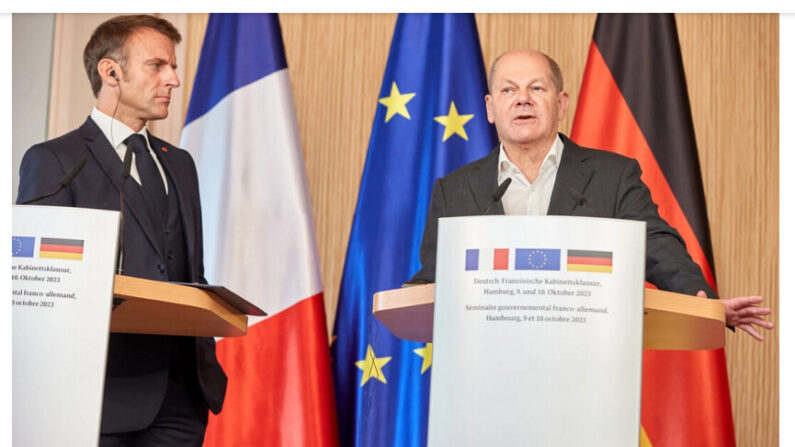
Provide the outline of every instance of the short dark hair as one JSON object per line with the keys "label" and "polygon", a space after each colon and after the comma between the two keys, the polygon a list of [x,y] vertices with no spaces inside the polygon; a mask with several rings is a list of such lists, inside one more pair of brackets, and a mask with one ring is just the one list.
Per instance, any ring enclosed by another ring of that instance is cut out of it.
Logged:
{"label": "short dark hair", "polygon": [[[563,91],[563,78],[561,70],[556,61],[548,55],[539,51],[538,53],[542,55],[548,63],[552,78],[553,83],[558,91],[558,92]],[[505,52],[496,58],[491,65],[487,82],[488,82],[488,88],[490,94],[491,92],[494,79],[495,68],[497,63],[507,52]]]}
{"label": "short dark hair", "polygon": [[124,70],[126,62],[126,54],[124,54],[124,44],[131,34],[139,28],[151,28],[170,38],[175,45],[181,42],[182,37],[177,29],[167,20],[150,15],[123,15],[109,19],[98,26],[94,31],[84,50],[83,61],[95,98],[102,87],[102,81],[97,68],[99,61],[105,58],[109,58],[119,63]]}

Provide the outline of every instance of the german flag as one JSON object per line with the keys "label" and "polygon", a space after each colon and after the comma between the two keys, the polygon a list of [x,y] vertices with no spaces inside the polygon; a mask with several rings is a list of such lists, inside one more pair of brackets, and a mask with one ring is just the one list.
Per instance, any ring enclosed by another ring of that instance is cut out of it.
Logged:
{"label": "german flag", "polygon": [[84,240],[53,238],[48,238],[42,237],[40,245],[39,256],[41,258],[59,259],[78,260],[82,260]]}
{"label": "german flag", "polygon": [[[572,140],[583,146],[609,150],[637,159],[643,171],[642,179],[648,187],[662,217],[680,233],[692,258],[701,268],[706,281],[717,291],[708,223],[695,137],[675,20],[673,14],[598,14],[572,129]],[[703,351],[644,351],[641,420],[645,445],[657,447],[693,445],[734,446],[735,441],[724,349]]]}
{"label": "german flag", "polygon": [[612,252],[606,251],[572,250],[567,250],[567,271],[612,273]]}

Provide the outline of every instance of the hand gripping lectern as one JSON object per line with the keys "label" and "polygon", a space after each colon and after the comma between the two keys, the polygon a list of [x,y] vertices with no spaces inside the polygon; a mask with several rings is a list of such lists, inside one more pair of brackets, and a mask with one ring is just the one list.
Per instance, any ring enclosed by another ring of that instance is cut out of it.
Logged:
{"label": "hand gripping lectern", "polygon": [[436,284],[410,287],[376,293],[373,305],[373,314],[397,336],[408,340],[434,342],[429,417],[428,446],[533,445],[583,445],[596,446],[639,445],[642,349],[712,349],[724,346],[724,307],[714,301],[644,288],[645,222],[598,218],[535,216],[474,216],[439,219]]}

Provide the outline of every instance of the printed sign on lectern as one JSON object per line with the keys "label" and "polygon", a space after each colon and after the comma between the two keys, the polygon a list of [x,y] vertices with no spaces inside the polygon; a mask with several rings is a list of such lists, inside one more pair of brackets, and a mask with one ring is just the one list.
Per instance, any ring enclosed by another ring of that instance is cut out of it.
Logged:
{"label": "printed sign on lectern", "polygon": [[25,205],[13,207],[12,250],[12,372],[13,446],[84,446],[97,445],[98,440],[113,287],[115,256],[119,223],[119,212],[76,208]]}
{"label": "printed sign on lectern", "polygon": [[439,219],[433,354],[428,446],[530,446],[577,445],[600,446],[639,445],[645,242],[645,222],[595,218],[538,216],[474,216]]}

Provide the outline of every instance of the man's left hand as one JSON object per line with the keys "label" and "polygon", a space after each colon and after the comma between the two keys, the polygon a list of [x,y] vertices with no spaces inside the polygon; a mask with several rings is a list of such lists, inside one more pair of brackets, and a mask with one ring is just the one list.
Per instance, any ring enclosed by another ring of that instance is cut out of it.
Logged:
{"label": "man's left hand", "polygon": [[[759,341],[763,341],[764,337],[759,333],[758,328],[763,328],[769,330],[774,328],[773,324],[759,317],[772,314],[769,308],[759,306],[763,299],[761,296],[745,296],[718,300],[725,306],[725,317],[727,325],[736,327],[746,332]],[[706,292],[702,290],[697,293],[698,297],[708,298]]]}

